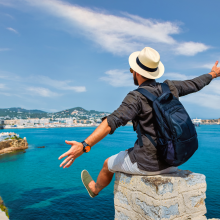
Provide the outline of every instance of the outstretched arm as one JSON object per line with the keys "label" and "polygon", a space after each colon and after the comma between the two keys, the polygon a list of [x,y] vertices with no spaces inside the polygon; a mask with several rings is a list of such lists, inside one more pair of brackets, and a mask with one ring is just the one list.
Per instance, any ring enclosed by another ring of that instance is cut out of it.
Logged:
{"label": "outstretched arm", "polygon": [[88,144],[92,147],[93,146],[100,141],[110,133],[111,129],[111,128],[108,124],[107,119],[105,119],[95,130],[89,137],[85,140],[87,144]]}
{"label": "outstretched arm", "polygon": [[[65,157],[67,157],[60,165],[60,167],[67,168],[71,166],[75,159],[83,154],[83,147],[82,143],[74,141],[66,141],[65,140],[66,144],[72,145],[71,146],[70,150],[63,154],[59,157],[59,160]],[[92,147],[110,133],[111,129],[111,128],[108,124],[107,119],[105,119],[95,130],[88,138],[85,139],[86,143]]]}
{"label": "outstretched arm", "polygon": [[[103,121],[96,129],[85,141],[88,145],[93,146],[109,134],[113,134],[114,132],[118,127],[126,125],[128,121],[132,120],[137,116],[140,109],[140,105],[138,101],[138,99],[135,92],[130,92],[125,98],[119,108],[110,115],[105,119]],[[61,159],[65,157],[68,157],[61,163],[60,167],[67,168],[71,166],[75,159],[83,154],[83,147],[82,143],[74,141],[66,141],[67,144],[71,145],[71,146],[70,150],[65,153],[58,158]]]}
{"label": "outstretched arm", "polygon": [[187,95],[193,93],[197,92],[203,88],[211,82],[213,78],[216,78],[220,76],[220,67],[217,67],[218,63],[218,61],[216,61],[216,62],[212,69],[210,73],[206,74],[200,76],[190,80],[178,81],[173,80],[171,81],[166,80],[165,83],[172,86],[173,85],[175,86],[178,91],[178,95],[179,97]]}

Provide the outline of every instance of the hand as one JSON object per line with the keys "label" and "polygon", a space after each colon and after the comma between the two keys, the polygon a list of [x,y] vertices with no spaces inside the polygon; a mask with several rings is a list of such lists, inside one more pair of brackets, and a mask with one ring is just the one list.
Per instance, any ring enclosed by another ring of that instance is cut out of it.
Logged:
{"label": "hand", "polygon": [[60,167],[66,168],[70,167],[76,158],[80,156],[84,153],[83,150],[83,144],[75,141],[65,141],[66,144],[72,145],[70,149],[70,150],[63,154],[58,158],[59,160],[65,157],[67,157],[60,165]]}
{"label": "hand", "polygon": [[220,76],[220,67],[217,67],[217,66],[219,62],[217,61],[216,61],[214,66],[212,68],[211,72],[215,74],[215,77],[212,78],[215,78]]}

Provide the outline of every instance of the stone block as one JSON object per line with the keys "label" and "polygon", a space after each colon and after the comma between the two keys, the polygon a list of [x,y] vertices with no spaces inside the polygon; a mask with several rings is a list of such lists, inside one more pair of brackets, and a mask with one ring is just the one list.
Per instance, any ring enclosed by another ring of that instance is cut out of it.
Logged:
{"label": "stone block", "polygon": [[206,195],[205,193],[206,189],[204,188],[202,189],[200,189],[187,192],[183,193],[183,197],[185,205],[186,211],[186,213],[190,213],[203,212],[204,215],[207,211],[206,210],[205,201]]}
{"label": "stone block", "polygon": [[207,220],[206,216],[199,216],[197,217],[190,219],[192,220]]}
{"label": "stone block", "polygon": [[178,170],[177,172],[170,174],[166,174],[154,176],[147,176],[129,175],[122,173],[116,173],[114,191],[115,199],[114,197],[115,209],[115,219],[120,220],[131,219],[166,220],[172,219],[177,220],[206,220],[205,214],[206,212],[205,200],[206,196],[206,186],[205,175],[193,173],[190,171]]}
{"label": "stone block", "polygon": [[129,211],[121,207],[114,206],[116,207],[115,212],[115,220],[137,220],[144,219],[141,215],[135,212],[131,211]]}

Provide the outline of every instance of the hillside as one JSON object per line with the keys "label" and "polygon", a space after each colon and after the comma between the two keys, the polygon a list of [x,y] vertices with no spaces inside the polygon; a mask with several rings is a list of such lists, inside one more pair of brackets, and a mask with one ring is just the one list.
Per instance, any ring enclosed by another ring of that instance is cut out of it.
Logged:
{"label": "hillside", "polygon": [[49,113],[41,110],[28,110],[23,108],[19,108],[13,107],[14,108],[10,108],[0,109],[0,117],[7,119],[19,118],[23,119],[30,118],[49,118],[53,117],[54,118],[58,118],[73,117],[77,116],[77,118],[81,119],[85,119],[91,116],[96,117],[102,117],[104,113],[105,114],[108,114],[105,112],[101,112],[94,110],[87,110],[81,107],[76,107],[53,113]]}
{"label": "hillside", "polygon": [[15,118],[13,117],[20,118],[29,118],[27,117],[34,118],[38,118],[47,117],[48,113],[40,110],[27,110],[23,108],[17,107],[18,108],[15,107],[11,108],[0,109],[0,117],[4,117],[8,116],[8,118]]}
{"label": "hillside", "polygon": [[104,117],[104,116],[109,113],[104,112],[100,112],[95,110],[87,110],[81,107],[74,107],[76,108],[72,108],[61,111],[54,113],[53,113],[50,115],[56,118],[74,117],[78,119],[88,119],[90,117],[99,118]]}

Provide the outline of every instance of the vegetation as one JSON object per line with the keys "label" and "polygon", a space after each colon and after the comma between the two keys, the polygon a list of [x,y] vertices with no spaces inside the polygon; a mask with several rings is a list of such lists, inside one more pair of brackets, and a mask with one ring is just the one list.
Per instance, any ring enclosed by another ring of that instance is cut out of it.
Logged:
{"label": "vegetation", "polygon": [[[93,110],[89,111],[81,107],[74,107],[76,108],[72,108],[57,112],[51,113],[46,112],[39,110],[28,110],[21,108],[16,108],[0,109],[0,117],[4,118],[7,117],[7,119],[12,119],[16,118],[19,119],[36,118],[40,118],[38,119],[45,118],[61,118],[75,116],[71,114],[73,111],[77,111],[81,113],[76,116],[80,119],[87,119],[86,115],[87,116],[92,116],[96,115],[98,116],[103,113],[106,113]],[[1,124],[1,120],[0,122]]]}
{"label": "vegetation", "polygon": [[47,117],[48,115],[48,113],[40,110],[28,110],[21,108],[10,108],[6,109],[0,109],[0,117],[4,117],[8,116],[9,118],[7,119],[11,119],[15,117],[18,118],[25,119],[30,117],[31,118],[38,118]]}
{"label": "vegetation", "polygon": [[0,198],[0,209],[5,212],[7,217],[9,218],[9,215],[8,210],[5,206],[3,201],[1,197]]}
{"label": "vegetation", "polygon": [[10,137],[3,139],[6,140],[21,140],[22,138],[21,137],[13,136],[14,137]]}

